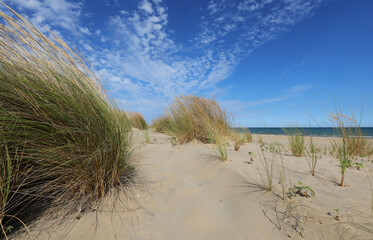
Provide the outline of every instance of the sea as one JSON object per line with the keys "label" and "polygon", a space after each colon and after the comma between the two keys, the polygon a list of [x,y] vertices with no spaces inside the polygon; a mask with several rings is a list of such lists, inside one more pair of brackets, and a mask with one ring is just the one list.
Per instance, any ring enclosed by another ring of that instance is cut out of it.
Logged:
{"label": "sea", "polygon": [[[325,127],[308,127],[306,128],[299,128],[299,131],[302,135],[307,136],[330,137],[335,137],[340,135],[339,132],[337,128]],[[236,128],[237,131],[242,132],[246,130],[244,129],[249,129],[252,134],[261,134],[282,135],[286,135],[286,132],[293,132],[295,128],[286,128],[268,127],[264,128],[260,127],[250,127],[246,128]],[[361,128],[362,135],[366,138],[372,138],[373,140],[373,127],[361,127],[360,130]]]}

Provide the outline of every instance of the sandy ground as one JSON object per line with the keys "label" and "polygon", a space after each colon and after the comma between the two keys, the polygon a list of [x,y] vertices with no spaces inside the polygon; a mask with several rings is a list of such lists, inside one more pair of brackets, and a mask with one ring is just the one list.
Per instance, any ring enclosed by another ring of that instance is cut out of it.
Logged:
{"label": "sandy ground", "polygon": [[[195,142],[172,147],[169,136],[149,131],[151,143],[145,143],[144,133],[135,129],[134,134],[139,173],[138,177],[145,183],[135,188],[134,193],[139,201],[137,205],[124,201],[125,197],[114,206],[109,199],[103,209],[89,212],[62,224],[51,223],[46,220],[40,220],[30,228],[34,239],[173,239],[304,239],[373,239],[373,219],[370,215],[372,204],[372,195],[367,174],[373,175],[372,158],[357,158],[355,161],[364,163],[364,170],[348,169],[346,177],[346,187],[337,186],[340,179],[340,168],[337,160],[329,154],[327,138],[314,138],[315,143],[321,148],[315,176],[311,176],[306,158],[289,156],[286,136],[261,135],[265,146],[278,142],[282,152],[276,156],[279,166],[284,161],[288,187],[293,186],[299,181],[313,189],[316,195],[309,198],[299,196],[283,201],[278,175],[278,167],[274,162],[274,192],[265,191],[259,172],[263,172],[261,151],[258,143],[259,135],[254,135],[254,142],[242,146],[238,151],[234,151],[232,146],[228,147],[228,161],[221,162],[214,145],[202,144]],[[273,153],[264,148],[264,153],[270,162],[273,157]],[[255,152],[254,162],[251,162],[248,152]],[[16,239],[29,239],[28,234]],[[128,210],[128,206],[140,208],[136,210]]]}

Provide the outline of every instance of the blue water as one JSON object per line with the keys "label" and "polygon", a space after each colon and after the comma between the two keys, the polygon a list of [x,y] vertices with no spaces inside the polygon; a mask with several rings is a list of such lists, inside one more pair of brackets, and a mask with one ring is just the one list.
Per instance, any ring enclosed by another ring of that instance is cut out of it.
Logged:
{"label": "blue water", "polygon": [[[317,127],[313,127],[311,128],[299,128],[299,131],[305,136],[317,136],[326,137],[335,136],[339,136],[339,132],[336,128],[324,127],[323,128]],[[249,127],[251,128],[248,128],[252,134],[263,134],[282,135],[286,135],[285,131],[292,132],[294,128],[255,128]],[[368,138],[373,138],[373,127],[361,127],[362,135]],[[245,128],[238,128],[237,130],[241,132],[242,130],[243,132]]]}

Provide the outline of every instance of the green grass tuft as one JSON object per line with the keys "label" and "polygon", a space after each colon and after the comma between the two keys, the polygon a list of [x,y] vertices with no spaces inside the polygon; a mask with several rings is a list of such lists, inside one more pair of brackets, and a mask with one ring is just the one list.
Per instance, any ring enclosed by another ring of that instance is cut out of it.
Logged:
{"label": "green grass tuft", "polygon": [[309,149],[305,149],[305,155],[307,162],[309,166],[310,172],[313,175],[311,176],[315,176],[315,171],[318,159],[317,153],[317,149],[314,144],[313,141],[312,137],[309,137]]}
{"label": "green grass tuft", "polygon": [[341,109],[335,106],[337,112],[329,114],[330,118],[330,122],[336,125],[336,131],[342,140],[338,139],[329,139],[336,153],[340,163],[341,179],[340,186],[344,187],[345,183],[345,175],[347,167],[351,164],[351,158],[354,156],[359,156],[363,155],[365,156],[372,155],[373,151],[373,146],[372,142],[365,138],[363,136],[362,132],[360,128],[360,123],[358,123],[353,113],[349,116],[342,113]]}
{"label": "green grass tuft", "polygon": [[299,157],[303,156],[304,151],[305,147],[305,143],[303,134],[300,131],[298,127],[294,127],[290,129],[283,129],[286,134],[288,137],[290,148],[293,156]]}
{"label": "green grass tuft", "polygon": [[274,169],[276,161],[276,154],[274,153],[272,158],[268,159],[263,151],[262,150],[260,158],[263,169],[263,171],[261,171],[258,169],[257,169],[263,184],[264,189],[268,191],[272,191],[273,189]]}
{"label": "green grass tuft", "polygon": [[[333,124],[337,125],[336,131],[341,138],[343,138],[346,150],[346,154],[351,157],[354,156],[368,156],[373,154],[373,142],[363,136],[360,125],[356,119],[353,112],[351,112],[350,116],[343,114],[341,110],[336,107],[336,112],[329,114],[330,118],[329,121]],[[333,146],[340,146],[336,148],[342,149],[342,148],[341,143],[333,144]],[[335,149],[333,150],[339,150]]]}

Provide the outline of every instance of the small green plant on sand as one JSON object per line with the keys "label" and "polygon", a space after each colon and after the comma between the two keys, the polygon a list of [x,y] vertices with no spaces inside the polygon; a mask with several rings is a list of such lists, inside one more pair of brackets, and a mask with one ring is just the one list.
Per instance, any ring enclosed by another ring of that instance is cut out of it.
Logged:
{"label": "small green plant on sand", "polygon": [[248,153],[250,157],[250,161],[253,162],[255,157],[256,157],[255,153],[251,152],[248,152]]}
{"label": "small green plant on sand", "polygon": [[[276,161],[278,177],[279,179],[279,184],[281,185],[282,193],[282,199],[285,200],[286,200],[287,194],[287,188],[290,181],[290,175],[288,174],[288,170],[286,166],[285,168],[285,164],[280,154],[280,161]],[[287,180],[287,174],[289,177],[289,183]]]}
{"label": "small green plant on sand", "polygon": [[260,149],[262,152],[267,151],[268,148],[266,143],[260,143],[259,148],[260,146]]}
{"label": "small green plant on sand", "polygon": [[277,154],[281,154],[283,152],[284,148],[284,146],[280,143],[276,142],[272,142],[270,143],[262,143],[260,144],[260,148],[262,151],[275,153]]}
{"label": "small green plant on sand", "polygon": [[351,166],[352,162],[349,158],[347,154],[346,148],[345,139],[343,139],[342,149],[337,145],[335,147],[340,164],[341,177],[340,186],[344,187],[345,183],[345,179],[346,169]]}
{"label": "small green plant on sand", "polygon": [[270,191],[272,191],[273,187],[274,168],[275,164],[274,163],[274,155],[273,158],[269,159],[265,156],[264,152],[262,152],[262,156],[260,158],[262,164],[263,170],[263,172],[262,172],[258,169],[259,174],[263,184],[265,190]]}
{"label": "small green plant on sand", "polygon": [[214,140],[215,138],[215,144],[220,156],[220,158],[222,161],[226,161],[228,153],[227,155],[226,141],[224,136],[215,135]]}
{"label": "small green plant on sand", "polygon": [[149,135],[148,130],[144,130],[143,132],[145,141],[145,143],[150,143],[151,142],[150,139]]}
{"label": "small green plant on sand", "polygon": [[290,198],[294,197],[298,195],[303,197],[307,197],[308,198],[312,196],[315,196],[315,193],[311,187],[304,185],[302,185],[302,182],[298,181],[296,185],[295,185],[291,188],[289,188],[289,190],[287,194],[288,197]]}
{"label": "small green plant on sand", "polygon": [[269,144],[269,151],[274,153],[278,153],[279,154],[283,152],[284,148],[284,146],[280,143],[277,142],[273,142]]}
{"label": "small green plant on sand", "polygon": [[290,129],[283,129],[286,134],[288,137],[290,148],[293,156],[299,157],[303,156],[304,148],[305,148],[304,143],[304,137],[302,133],[300,131],[298,127],[294,127]]}
{"label": "small green plant on sand", "polygon": [[309,149],[306,149],[305,154],[306,159],[309,166],[310,171],[313,177],[314,175],[315,177],[315,171],[318,158],[316,149],[312,139],[312,137],[310,137],[310,140],[309,145],[310,143]]}
{"label": "small green plant on sand", "polygon": [[334,209],[336,213],[335,219],[338,221],[340,220],[339,213],[340,213],[340,209]]}
{"label": "small green plant on sand", "polygon": [[226,161],[228,157],[227,150],[227,146],[229,146],[227,136],[224,132],[224,129],[220,128],[222,127],[216,124],[208,124],[208,129],[209,133],[208,135],[209,137],[216,146],[217,151],[218,150],[220,157],[220,158],[222,161]]}
{"label": "small green plant on sand", "polygon": [[172,137],[170,141],[170,143],[173,145],[171,146],[176,146],[177,145],[177,141],[176,137]]}
{"label": "small green plant on sand", "polygon": [[360,170],[364,168],[363,164],[361,163],[356,163],[358,162],[354,163],[354,167],[358,170]]}

